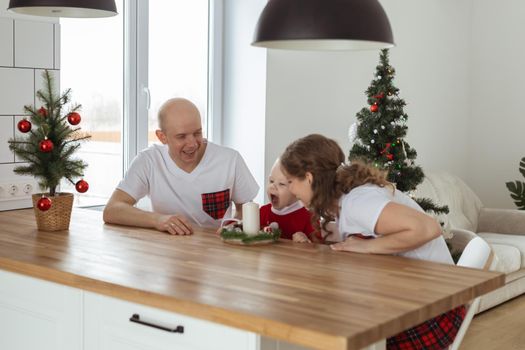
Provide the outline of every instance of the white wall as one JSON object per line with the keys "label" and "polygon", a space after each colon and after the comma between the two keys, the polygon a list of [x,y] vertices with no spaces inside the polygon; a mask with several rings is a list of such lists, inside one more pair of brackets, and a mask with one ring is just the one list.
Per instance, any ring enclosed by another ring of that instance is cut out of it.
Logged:
{"label": "white wall", "polygon": [[[467,0],[434,0],[430,1],[410,0],[383,0],[382,3],[390,19],[397,46],[391,50],[391,63],[396,69],[395,85],[400,89],[400,95],[408,104],[405,110],[409,116],[409,129],[407,141],[418,151],[418,163],[428,170],[445,168],[461,176],[466,177],[467,141],[464,136],[467,132],[468,98],[468,59],[469,27],[468,20],[470,8]],[[373,78],[378,60],[378,52],[299,52],[270,50],[268,56],[268,97],[266,126],[267,138],[266,171],[270,167],[274,159],[291,140],[309,133],[318,132],[336,138],[346,152],[349,148],[347,133],[349,125],[355,121],[355,114],[366,105],[365,91]]]}
{"label": "white wall", "polygon": [[525,181],[518,169],[520,159],[525,156],[525,111],[523,107],[525,82],[525,2],[521,0],[504,0],[500,1],[484,0],[472,1],[472,40],[470,50],[472,75],[469,101],[471,108],[468,133],[470,137],[468,162],[469,168],[468,182],[486,205],[497,207],[515,208],[504,182],[516,180]]}
{"label": "white wall", "polygon": [[[258,16],[266,4],[266,0],[224,0],[224,41],[223,106],[223,144],[238,150],[242,155],[262,189],[265,177],[264,164],[264,126],[266,98],[266,51],[261,49],[250,46]],[[263,199],[261,190],[256,200],[261,203]]]}
{"label": "white wall", "polygon": [[[16,15],[6,11],[8,0],[0,0],[0,210],[4,210],[31,206],[31,198],[22,191],[25,184],[31,184],[35,192],[38,192],[37,184],[32,177],[15,175],[13,169],[20,164],[8,147],[8,140],[21,134],[16,128],[17,122],[23,118],[23,106],[37,103],[35,96],[36,91],[43,87],[43,82],[41,75],[44,69],[50,69],[55,75],[58,83],[59,56],[58,33],[59,28],[58,19],[20,15]],[[15,193],[8,193],[14,184],[16,189]]]}

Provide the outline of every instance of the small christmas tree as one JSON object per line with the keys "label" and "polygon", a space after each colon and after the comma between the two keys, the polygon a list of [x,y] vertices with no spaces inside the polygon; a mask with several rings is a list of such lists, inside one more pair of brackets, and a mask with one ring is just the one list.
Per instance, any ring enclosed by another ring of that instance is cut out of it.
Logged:
{"label": "small christmas tree", "polygon": [[[408,117],[403,108],[406,104],[404,100],[399,97],[399,89],[394,86],[393,82],[395,70],[389,63],[389,49],[382,49],[380,56],[380,63],[376,68],[376,74],[366,92],[368,100],[369,107],[361,109],[357,114],[357,122],[350,127],[349,137],[353,145],[349,154],[349,160],[356,159],[361,159],[371,163],[380,168],[388,171],[388,180],[396,185],[397,189],[404,192],[413,192],[425,177],[421,167],[414,164],[417,153],[404,139],[408,129],[406,122]],[[416,202],[426,211],[433,211],[436,215],[448,213],[448,206],[436,206],[429,198],[415,198]]]}
{"label": "small christmas tree", "polygon": [[[48,190],[51,197],[56,195],[57,188],[64,177],[73,184],[80,193],[88,191],[88,183],[82,179],[75,183],[73,179],[82,177],[87,164],[80,159],[72,159],[73,155],[81,145],[80,141],[88,139],[90,135],[82,134],[79,127],[74,127],[82,121],[79,113],[80,105],[76,103],[64,114],[64,106],[70,102],[71,89],[67,89],[60,97],[55,91],[54,78],[46,69],[42,75],[46,86],[37,92],[38,99],[42,102],[42,106],[38,109],[34,106],[24,106],[25,113],[30,119],[25,118],[17,123],[18,131],[28,134],[28,137],[9,139],[9,147],[25,164],[15,167],[14,172],[21,175],[32,175],[36,178],[41,189]],[[43,195],[38,204],[38,208],[43,211],[49,209],[52,201]]]}

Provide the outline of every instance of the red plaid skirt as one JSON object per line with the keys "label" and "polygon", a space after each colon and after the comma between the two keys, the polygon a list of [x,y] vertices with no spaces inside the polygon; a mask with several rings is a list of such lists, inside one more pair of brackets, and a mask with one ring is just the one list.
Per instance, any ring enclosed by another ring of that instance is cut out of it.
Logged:
{"label": "red plaid skirt", "polygon": [[454,340],[465,316],[466,310],[464,306],[460,306],[423,323],[387,339],[387,350],[439,350],[446,349]]}

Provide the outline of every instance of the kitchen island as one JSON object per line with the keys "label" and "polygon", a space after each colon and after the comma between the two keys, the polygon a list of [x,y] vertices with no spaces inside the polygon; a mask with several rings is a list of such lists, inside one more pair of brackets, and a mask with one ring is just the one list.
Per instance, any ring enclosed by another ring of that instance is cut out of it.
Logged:
{"label": "kitchen island", "polygon": [[[51,320],[62,320],[63,314],[69,315],[62,327],[73,327],[58,344],[77,344],[79,349],[105,349],[104,344],[114,344],[107,348],[120,349],[115,344],[123,344],[121,349],[161,349],[173,339],[188,337],[187,349],[255,349],[259,347],[260,335],[315,349],[358,349],[368,346],[499,287],[505,282],[503,274],[390,256],[368,255],[330,251],[328,246],[280,241],[272,245],[247,247],[224,244],[212,231],[199,230],[190,236],[173,236],[153,230],[103,224],[101,212],[75,208],[69,231],[45,232],[37,231],[32,209],[0,212],[0,325],[9,327],[14,342],[32,327],[20,331],[19,326],[30,316],[50,327]],[[56,318],[16,313],[32,302],[43,309],[41,315],[56,314]],[[159,339],[159,345],[137,345],[141,340],[126,345],[124,339],[131,339],[142,331],[147,339]],[[51,296],[56,288],[57,297]]]}

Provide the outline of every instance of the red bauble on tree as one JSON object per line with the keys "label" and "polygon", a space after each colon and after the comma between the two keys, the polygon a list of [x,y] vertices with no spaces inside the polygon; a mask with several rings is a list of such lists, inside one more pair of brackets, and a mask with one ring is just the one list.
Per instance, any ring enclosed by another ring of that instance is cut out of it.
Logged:
{"label": "red bauble on tree", "polygon": [[20,132],[25,133],[29,132],[31,129],[32,124],[27,119],[23,119],[18,122],[17,127]]}
{"label": "red bauble on tree", "polygon": [[37,208],[42,211],[46,211],[50,209],[52,204],[51,200],[47,197],[46,196],[42,196],[37,202]]}
{"label": "red bauble on tree", "polygon": [[40,141],[39,146],[40,151],[44,153],[48,153],[52,151],[54,147],[54,146],[53,142],[46,137],[44,140]]}
{"label": "red bauble on tree", "polygon": [[375,113],[376,112],[378,111],[378,107],[377,103],[374,103],[374,104],[370,106],[370,111]]}
{"label": "red bauble on tree", "polygon": [[76,112],[73,112],[69,114],[67,118],[69,123],[72,125],[77,125],[80,123],[81,119],[81,118],[80,114]]}
{"label": "red bauble on tree", "polygon": [[89,187],[89,183],[84,180],[79,180],[76,184],[75,186],[77,191],[80,193],[84,193],[88,191]]}
{"label": "red bauble on tree", "polygon": [[44,117],[42,118],[46,118],[48,116],[48,112],[46,108],[44,107],[40,107],[37,112],[39,116]]}

